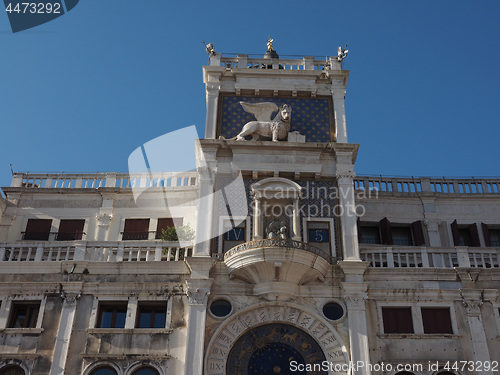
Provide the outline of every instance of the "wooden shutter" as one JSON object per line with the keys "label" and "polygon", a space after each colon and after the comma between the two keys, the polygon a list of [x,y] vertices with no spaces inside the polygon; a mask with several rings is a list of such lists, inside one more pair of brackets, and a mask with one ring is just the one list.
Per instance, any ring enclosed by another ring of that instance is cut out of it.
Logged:
{"label": "wooden shutter", "polygon": [[488,225],[484,223],[481,223],[481,225],[485,242],[485,245],[489,247],[493,245],[491,243],[490,234],[488,229]]}
{"label": "wooden shutter", "polygon": [[66,240],[81,240],[82,238],[85,220],[80,219],[78,220],[61,220],[60,222],[59,229],[57,235],[57,240],[63,241]]}
{"label": "wooden shutter", "polygon": [[411,225],[413,236],[414,245],[416,246],[420,246],[425,245],[425,239],[423,229],[423,225],[422,221],[416,221],[411,224]]}
{"label": "wooden shutter", "polygon": [[476,247],[480,247],[480,243],[477,226],[475,223],[469,225],[470,232],[471,236],[471,246]]}
{"label": "wooden shutter", "polygon": [[413,327],[411,309],[410,307],[384,308],[386,307],[382,308],[382,313],[384,328],[384,333],[413,333]]}
{"label": "wooden shutter", "polygon": [[386,217],[379,222],[380,226],[381,234],[381,239],[383,244],[387,244],[392,245],[393,243],[391,227],[391,223],[390,222]]}
{"label": "wooden shutter", "polygon": [[425,334],[441,333],[446,334],[452,334],[453,332],[451,323],[450,310],[449,308],[421,308],[422,319]]}
{"label": "wooden shutter", "polygon": [[124,240],[144,240],[148,238],[149,228],[149,219],[126,219],[125,221],[123,237]]}
{"label": "wooden shutter", "polygon": [[28,240],[43,240],[47,241],[49,237],[52,223],[52,219],[28,219],[27,225],[23,239]]}
{"label": "wooden shutter", "polygon": [[453,238],[454,246],[459,246],[460,242],[460,236],[457,220],[455,220],[451,223],[451,227]]}
{"label": "wooden shutter", "polygon": [[161,238],[162,230],[165,230],[170,227],[181,226],[183,225],[183,218],[160,218],[158,220],[156,232],[156,239],[157,239]]}

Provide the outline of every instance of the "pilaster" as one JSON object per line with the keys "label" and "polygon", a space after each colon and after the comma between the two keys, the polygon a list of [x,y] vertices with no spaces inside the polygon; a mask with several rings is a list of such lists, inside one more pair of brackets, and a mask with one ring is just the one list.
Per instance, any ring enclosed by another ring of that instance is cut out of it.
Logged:
{"label": "pilaster", "polygon": [[341,209],[340,215],[341,225],[341,233],[344,255],[344,259],[349,260],[360,260],[360,256],[357,229],[357,218],[354,194],[354,184],[353,180],[356,173],[350,171],[342,172],[336,174],[339,191],[339,201]]}
{"label": "pilaster", "polygon": [[194,375],[202,375],[204,352],[204,343],[207,301],[213,281],[212,279],[191,279],[186,282],[187,286],[187,294],[189,303],[188,322],[185,367],[185,374]]}
{"label": "pilaster", "polygon": [[[485,328],[482,321],[481,311],[481,307],[483,303],[483,299],[482,297],[483,291],[481,290],[461,289],[460,293],[462,297],[462,302],[466,312],[471,338],[473,350],[473,359],[482,363],[490,362],[491,358],[489,353],[487,341],[485,333]],[[490,371],[483,371],[482,374],[489,375],[494,373]]]}

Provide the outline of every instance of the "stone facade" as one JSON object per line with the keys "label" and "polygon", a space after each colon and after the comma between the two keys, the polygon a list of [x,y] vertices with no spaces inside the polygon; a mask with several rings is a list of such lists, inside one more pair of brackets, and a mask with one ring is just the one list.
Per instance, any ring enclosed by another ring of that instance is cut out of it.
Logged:
{"label": "stone facade", "polygon": [[[0,199],[0,375],[16,368],[21,374],[211,375],[296,374],[403,374],[403,369],[415,375],[497,373],[500,348],[500,180],[360,177],[353,172],[359,145],[348,143],[344,98],[349,74],[336,56],[322,62],[308,56],[301,60],[272,59],[226,58],[213,52],[208,66],[203,67],[207,98],[206,138],[196,142],[197,172],[169,173],[165,172],[81,174],[14,174],[11,186],[2,188],[5,198]],[[253,117],[238,106],[241,100],[255,104],[269,102],[293,107],[289,140],[230,140]],[[161,230],[172,225],[193,228],[195,237],[178,241],[160,239]]]}

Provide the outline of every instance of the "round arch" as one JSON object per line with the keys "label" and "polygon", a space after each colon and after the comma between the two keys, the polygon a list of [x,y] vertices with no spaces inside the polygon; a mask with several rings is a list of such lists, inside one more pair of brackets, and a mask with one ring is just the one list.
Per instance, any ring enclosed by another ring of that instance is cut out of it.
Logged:
{"label": "round arch", "polygon": [[[339,335],[330,323],[313,311],[309,311],[302,306],[292,304],[274,303],[270,302],[252,306],[235,313],[218,327],[212,336],[208,345],[205,357],[204,369],[204,375],[226,374],[229,353],[241,336],[257,327],[272,324],[282,324],[297,328],[303,331],[311,337],[323,353],[326,360],[345,369],[349,362],[349,357],[345,346]],[[346,373],[342,371],[334,371],[330,368],[329,375]]]}
{"label": "round arch", "polygon": [[7,365],[0,368],[0,375],[24,375],[29,374],[18,364],[7,364]]}
{"label": "round arch", "polygon": [[117,375],[123,375],[122,371],[119,366],[115,363],[110,361],[99,361],[91,364],[84,370],[83,375],[89,375],[100,368],[110,368],[115,371]]}
{"label": "round arch", "polygon": [[154,363],[150,361],[139,361],[141,362],[136,362],[131,365],[127,370],[124,375],[138,375],[137,372],[143,369],[151,369],[151,370],[156,372],[156,374],[161,375],[165,375],[164,371],[158,366]]}

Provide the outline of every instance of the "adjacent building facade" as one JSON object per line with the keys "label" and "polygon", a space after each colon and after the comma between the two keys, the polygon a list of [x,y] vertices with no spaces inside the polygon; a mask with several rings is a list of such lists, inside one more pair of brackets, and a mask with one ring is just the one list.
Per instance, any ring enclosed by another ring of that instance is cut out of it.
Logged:
{"label": "adjacent building facade", "polygon": [[[369,374],[496,374],[500,368],[500,180],[362,177],[353,173],[359,145],[348,142],[344,100],[349,72],[342,69],[342,53],[326,60],[280,58],[271,46],[264,58],[224,57],[210,49],[209,65],[203,67],[207,109],[205,138],[193,142],[197,171],[176,173],[146,168],[126,174],[14,174],[11,186],[2,188],[5,198],[0,200],[0,374],[166,375]],[[178,238],[167,236],[164,231],[175,226]]]}

